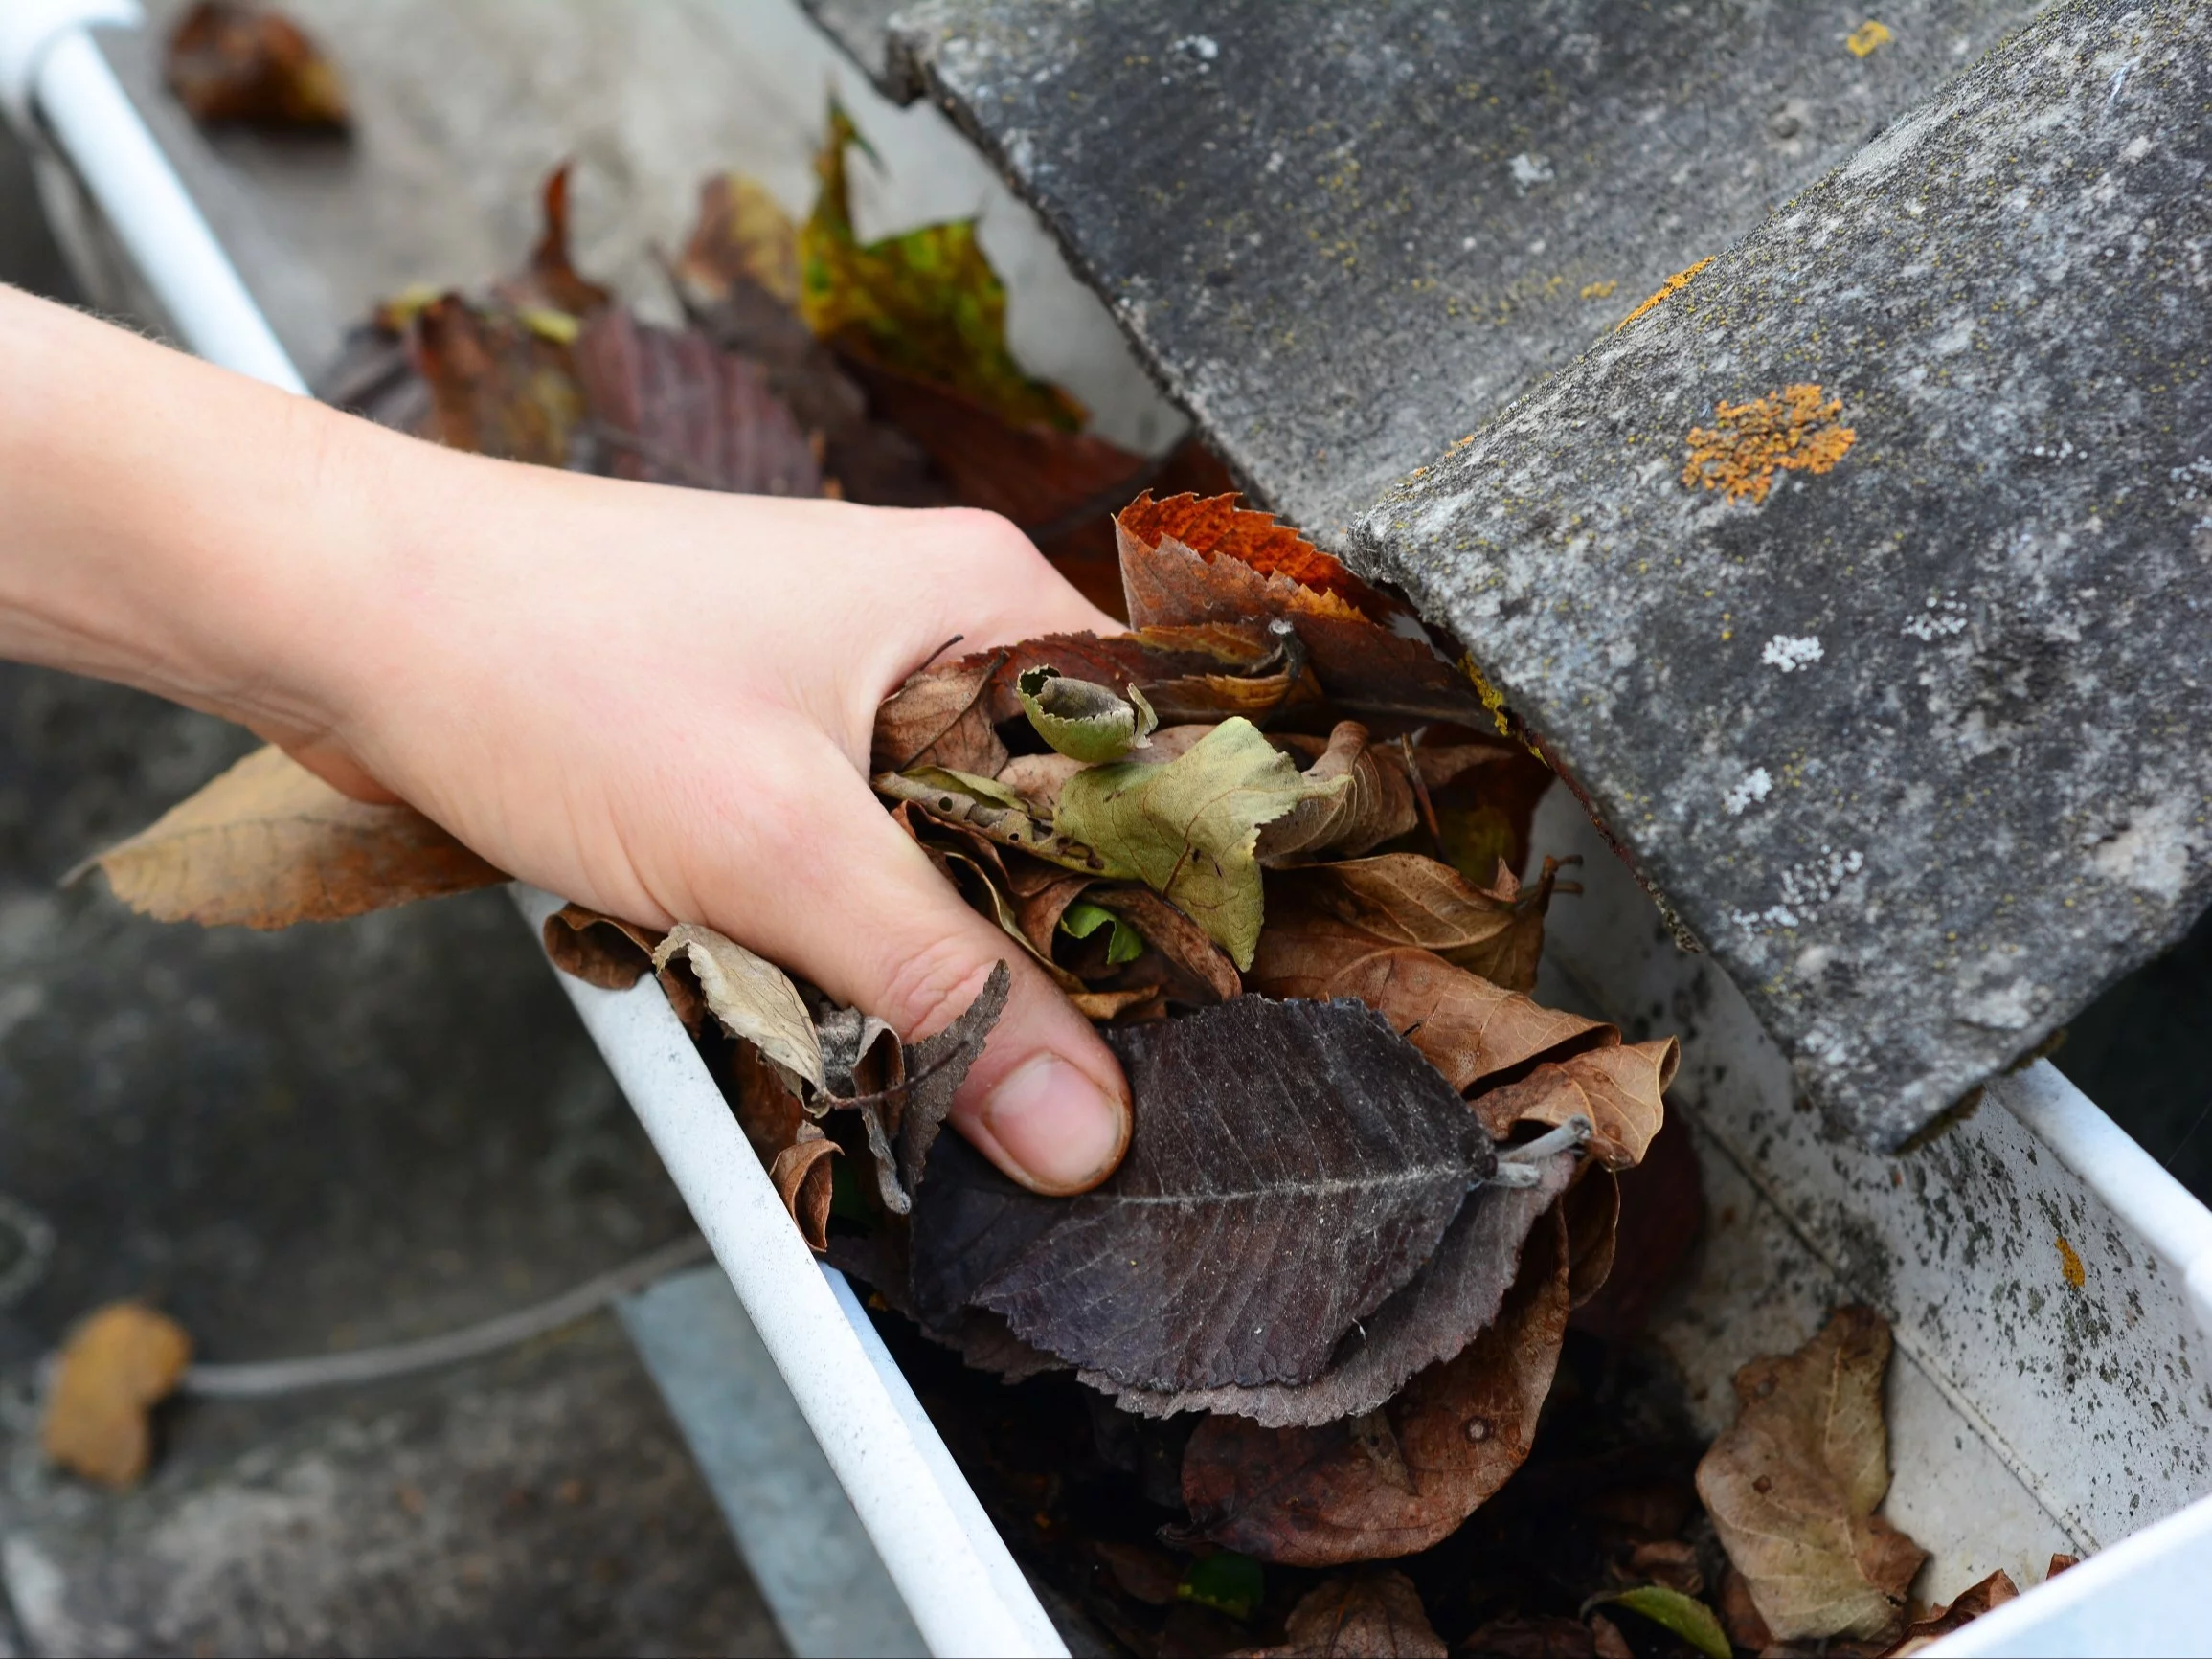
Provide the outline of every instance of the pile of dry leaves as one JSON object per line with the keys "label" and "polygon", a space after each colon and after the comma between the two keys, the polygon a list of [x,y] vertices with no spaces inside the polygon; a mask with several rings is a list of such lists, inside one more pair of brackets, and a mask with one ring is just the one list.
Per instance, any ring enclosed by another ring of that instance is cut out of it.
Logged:
{"label": "pile of dry leaves", "polygon": [[[1135,1133],[1119,1172],[1077,1199],[1040,1199],[938,1131],[1006,996],[1004,968],[949,1029],[914,1043],[696,923],[661,934],[572,908],[547,923],[546,948],[563,970],[610,987],[657,974],[809,1244],[873,1288],[893,1341],[1001,1522],[1069,1602],[1135,1652],[1439,1653],[1580,1653],[1727,1651],[1836,1638],[1872,1654],[1903,1637],[1919,1549],[1873,1515],[1888,1482],[1880,1390],[1889,1337],[1874,1315],[1847,1309],[1799,1354],[1746,1368],[1739,1424],[1706,1449],[1626,1339],[1697,1230],[1696,1161],[1661,1106],[1678,1049],[1532,1000],[1555,863],[1522,886],[1532,807],[1549,776],[1403,604],[1230,493],[1164,492],[1210,468],[1186,454],[1161,469],[1081,433],[1081,410],[1005,351],[1001,290],[964,223],[863,244],[846,205],[850,126],[834,111],[814,213],[795,226],[743,178],[715,178],[672,279],[690,322],[681,330],[643,323],[569,262],[564,172],[546,187],[546,233],[525,271],[485,295],[402,295],[362,331],[327,395],[451,446],[693,487],[993,505],[1027,525],[1129,632],[1045,638],[928,665],[881,706],[874,734],[874,790],[943,875],[1099,1025],[1134,1087]],[[266,927],[337,917],[501,879],[412,811],[348,802],[274,751],[261,751],[97,862],[128,904],[161,917]],[[1992,1581],[1945,1616],[1960,1619],[2010,1590]]]}

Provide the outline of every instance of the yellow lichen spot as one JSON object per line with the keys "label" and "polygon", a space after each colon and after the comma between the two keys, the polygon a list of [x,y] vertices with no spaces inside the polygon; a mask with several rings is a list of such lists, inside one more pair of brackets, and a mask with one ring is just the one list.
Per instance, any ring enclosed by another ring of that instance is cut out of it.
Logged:
{"label": "yellow lichen spot", "polygon": [[1743,404],[1717,403],[1713,428],[1693,427],[1687,436],[1689,456],[1681,478],[1683,485],[1722,491],[1729,504],[1745,500],[1763,504],[1779,471],[1805,471],[1819,475],[1831,470],[1855,443],[1856,430],[1840,424],[1840,400],[1825,397],[1819,384],[1797,383]]}
{"label": "yellow lichen spot", "polygon": [[2061,1260],[2063,1276],[2071,1287],[2077,1289],[2083,1289],[2086,1283],[2086,1272],[2083,1263],[2069,1243],[2062,1234],[2054,1239]]}
{"label": "yellow lichen spot", "polygon": [[1845,44],[1854,56],[1865,57],[1892,39],[1892,32],[1879,21],[1869,19],[1846,37]]}
{"label": "yellow lichen spot", "polygon": [[1675,293],[1686,286],[1699,274],[1713,262],[1713,257],[1707,257],[1689,267],[1669,277],[1657,291],[1640,303],[1616,325],[1616,333],[1657,307]]}
{"label": "yellow lichen spot", "polygon": [[1491,713],[1501,736],[1512,737],[1512,732],[1503,694],[1490,684],[1476,665],[1471,655],[1465,655],[1461,661],[1460,668],[1477,690],[1481,703]]}
{"label": "yellow lichen spot", "polygon": [[1617,289],[1618,284],[1616,280],[1605,280],[1585,284],[1580,291],[1580,297],[1584,300],[1601,300],[1611,298]]}

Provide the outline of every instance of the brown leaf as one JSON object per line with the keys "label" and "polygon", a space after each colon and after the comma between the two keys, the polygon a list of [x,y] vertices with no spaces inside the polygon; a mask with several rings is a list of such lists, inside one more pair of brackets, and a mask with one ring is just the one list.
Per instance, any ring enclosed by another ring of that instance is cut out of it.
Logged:
{"label": "brown leaf", "polygon": [[[800,1094],[754,1042],[732,1039],[720,1060],[718,1079],[741,1129],[764,1167],[772,1167],[779,1155],[797,1142],[809,1118]],[[670,975],[679,983],[687,982],[683,977]]]}
{"label": "brown leaf", "polygon": [[507,312],[476,309],[458,295],[446,295],[420,307],[406,331],[409,359],[429,391],[430,414],[421,435],[454,449],[558,468],[570,466],[585,415],[584,393],[576,377],[568,344]]}
{"label": "brown leaf", "polygon": [[1134,1136],[1119,1168],[1102,1186],[1072,1199],[1042,1199],[1020,1188],[950,1137],[939,1138],[913,1217],[914,1295],[925,1318],[937,1323],[969,1303],[1004,1312],[1017,1336],[1129,1386],[1173,1389],[1307,1381],[1324,1367],[1340,1336],[1402,1287],[1433,1252],[1473,1183],[1491,1173],[1492,1151],[1456,1097],[1416,1054],[1366,1010],[1343,1004],[1275,1003],[1248,997],[1178,1020],[1111,1029],[1104,1034],[1126,1068],[1134,1100]]}
{"label": "brown leaf", "polygon": [[1329,1580],[1301,1598],[1287,1618],[1285,1643],[1273,1647],[1247,1650],[1256,1659],[1445,1659],[1449,1649],[1430,1624],[1412,1582],[1402,1572],[1385,1571]]}
{"label": "brown leaf", "polygon": [[1129,618],[1139,628],[1281,617],[1294,625],[1322,686],[1331,697],[1361,709],[1475,724],[1487,718],[1471,683],[1426,643],[1387,625],[1405,612],[1268,515],[1237,509],[1232,497],[1204,502],[1190,496],[1154,503],[1147,492],[1116,518]]}
{"label": "brown leaf", "polygon": [[1510,989],[1528,991],[1535,985],[1544,942],[1546,918],[1563,861],[1546,858],[1535,886],[1524,890],[1501,861],[1489,889],[1477,889],[1493,902],[1509,908],[1511,922],[1487,940],[1465,948],[1452,957],[1459,965]]}
{"label": "brown leaf", "polygon": [[1636,1044],[1594,1047],[1537,1067],[1525,1077],[1475,1097],[1476,1110],[1493,1138],[1505,1139],[1520,1123],[1555,1127],[1577,1115],[1588,1117],[1594,1128],[1591,1150],[1611,1169],[1624,1169],[1638,1162],[1664,1120],[1663,1092],[1679,1068],[1680,1042],[1672,1037]]}
{"label": "brown leaf", "polygon": [[810,1123],[800,1124],[797,1140],[776,1155],[769,1172],[773,1184],[810,1247],[818,1253],[827,1250],[827,1223],[832,1195],[831,1159],[840,1149]]}
{"label": "brown leaf", "polygon": [[1000,961],[966,1009],[943,1029],[906,1047],[904,1058],[906,1080],[898,1127],[897,1165],[904,1189],[910,1197],[921,1187],[929,1155],[950,1112],[955,1095],[1004,1010],[1011,989],[1011,974],[1005,962]]}
{"label": "brown leaf", "polygon": [[878,707],[873,731],[870,767],[878,773],[903,773],[917,766],[932,765],[996,778],[1008,760],[1007,751],[994,731],[995,715],[987,695],[1008,654],[998,651],[927,668],[915,674]]}
{"label": "brown leaf", "polygon": [[191,1360],[191,1341],[178,1324],[143,1304],[127,1301],[106,1305],[74,1328],[60,1353],[47,1397],[41,1443],[46,1458],[87,1479],[117,1489],[134,1485],[146,1472],[152,1455],[148,1412],[173,1390]]}
{"label": "brown leaf", "polygon": [[1542,1007],[1519,993],[1506,991],[1421,949],[1379,944],[1365,932],[1299,903],[1292,890],[1274,888],[1253,970],[1246,975],[1247,987],[1276,998],[1355,998],[1379,1011],[1393,1029],[1399,1030],[1462,1092],[1487,1078],[1540,1060],[1619,1042],[1614,1027]]}
{"label": "brown leaf", "polygon": [[350,115],[343,83],[333,64],[295,23],[277,10],[218,0],[202,0],[184,14],[170,34],[164,61],[164,81],[194,118],[204,123],[234,123],[274,128],[345,130]]}
{"label": "brown leaf", "polygon": [[1468,1659],[1594,1659],[1595,1650],[1590,1627],[1578,1620],[1558,1616],[1519,1616],[1494,1620],[1473,1631],[1457,1650]]}
{"label": "brown leaf", "polygon": [[1494,1320],[1518,1273],[1524,1245],[1532,1232],[1549,1225],[1548,1215],[1578,1165],[1573,1154],[1559,1154],[1545,1162],[1539,1186],[1526,1188],[1480,1187],[1471,1194],[1434,1252],[1411,1281],[1341,1340],[1328,1367],[1309,1384],[1162,1392],[1117,1389],[1109,1378],[1084,1373],[1080,1380],[1116,1396],[1124,1410],[1151,1418],[1196,1410],[1239,1415],[1272,1428],[1315,1426],[1374,1411],[1389,1401],[1417,1372],[1456,1356]]}
{"label": "brown leaf", "polygon": [[823,491],[818,460],[808,438],[758,366],[719,349],[696,329],[678,333],[638,323],[625,308],[606,307],[586,324],[574,347],[574,362],[597,437],[609,448],[612,475],[636,481],[756,495],[815,496]]}
{"label": "brown leaf", "polygon": [[[1024,718],[1017,684],[1022,674],[1033,668],[1050,666],[1069,676],[1118,686],[1135,684],[1165,724],[1216,719],[1242,709],[1191,706],[1192,699],[1214,695],[1189,689],[1219,678],[1265,680],[1272,696],[1287,693],[1285,643],[1261,621],[1211,623],[1188,628],[1155,628],[1134,633],[1100,636],[1087,633],[1040,636],[999,651],[987,691],[989,720],[1000,722]],[[966,672],[984,653],[948,661],[933,672]]]}
{"label": "brown leaf", "polygon": [[501,298],[517,309],[552,311],[580,322],[613,302],[611,290],[577,274],[571,259],[569,230],[569,189],[572,168],[565,162],[548,175],[541,189],[541,234],[524,272],[496,285]]}
{"label": "brown leaf", "polygon": [[948,826],[963,827],[1002,846],[1024,852],[1076,871],[1102,875],[1130,873],[1112,866],[1100,853],[1063,835],[1021,810],[950,781],[942,768],[916,768],[912,774],[880,773],[870,779],[871,787],[888,799],[915,806],[930,819]]}
{"label": "brown leaf", "polygon": [[1616,1625],[1600,1613],[1592,1612],[1589,1618],[1589,1626],[1591,1634],[1593,1659],[1636,1659],[1636,1655]]}
{"label": "brown leaf", "polygon": [[653,970],[652,956],[662,935],[571,902],[546,919],[541,930],[545,951],[557,969],[601,989],[624,990]]}
{"label": "brown leaf", "polygon": [[1562,1200],[1569,1255],[1569,1310],[1579,1311],[1604,1289],[1615,1262],[1621,1208],[1621,1193],[1618,1177],[1602,1166],[1588,1168]]}
{"label": "brown leaf", "polygon": [[1927,1553],[1874,1513],[1890,1483],[1882,1388],[1892,1344],[1887,1325],[1868,1308],[1851,1307],[1837,1311],[1819,1334],[1791,1356],[1757,1358],[1738,1371],[1734,1383],[1742,1405],[1736,1424],[1717,1439],[1698,1466],[1696,1486],[1726,1549],[1772,1635],[1783,1641],[1845,1637],[1872,1642],[1891,1640],[1904,1625],[1905,1593]]}
{"label": "brown leaf", "polygon": [[503,882],[508,879],[425,817],[406,806],[367,804],[350,799],[272,746],[250,754],[141,832],[90,861],[104,872],[116,896],[132,909],[161,920],[275,929],[305,921],[327,921]]}
{"label": "brown leaf", "polygon": [[[1278,876],[1273,887],[1295,892],[1305,905],[1382,945],[1413,946],[1435,953],[1454,965],[1478,973],[1494,954],[1497,940],[1515,926],[1516,902],[1477,887],[1451,866],[1416,854],[1391,853],[1318,865]],[[1526,990],[1526,985],[1511,984],[1506,989]]]}
{"label": "brown leaf", "polygon": [[1896,1645],[1888,1649],[1883,1659],[1902,1659],[1920,1652],[1940,1637],[1957,1629],[1997,1607],[2018,1598],[2020,1591],[2008,1574],[1999,1569],[1988,1575],[1946,1604],[1932,1609],[1909,1625]]}
{"label": "brown leaf", "polygon": [[1350,786],[1340,793],[1313,796],[1263,828],[1256,852],[1263,865],[1275,866],[1329,850],[1355,857],[1411,830],[1418,821],[1413,789],[1404,761],[1391,749],[1378,752],[1370,747],[1366,728],[1348,720],[1334,727],[1323,751],[1304,769],[1303,777],[1312,784],[1345,778]]}
{"label": "brown leaf", "polygon": [[1561,1222],[1555,1220],[1532,1237],[1518,1279],[1497,1319],[1455,1359],[1422,1372],[1386,1411],[1411,1490],[1406,1490],[1357,1443],[1347,1420],[1314,1428],[1269,1429],[1242,1417],[1213,1416],[1199,1426],[1185,1451],[1184,1492],[1198,1532],[1211,1540],[1268,1560],[1298,1566],[1324,1566],[1413,1554],[1454,1532],[1526,1458],[1557,1361],[1568,1312],[1568,1263]]}
{"label": "brown leaf", "polygon": [[1150,1010],[1161,999],[1162,992],[1158,986],[1145,986],[1117,991],[1081,991],[1069,993],[1069,1001],[1087,1019],[1103,1023],[1113,1021],[1134,1013]]}
{"label": "brown leaf", "polygon": [[1172,987],[1179,1000],[1190,1003],[1226,1002],[1243,994],[1243,980],[1228,955],[1190,917],[1148,889],[1132,884],[1100,884],[1086,890],[1088,899],[1120,915],[1183,975]]}
{"label": "brown leaf", "polygon": [[673,928],[654,950],[655,969],[689,975],[705,1003],[730,1036],[756,1044],[794,1089],[809,1099],[826,1087],[822,1040],[794,983],[780,969],[727,937],[700,924],[685,922]]}
{"label": "brown leaf", "polygon": [[1636,1167],[1614,1176],[1620,1199],[1614,1265],[1601,1290],[1574,1310],[1573,1326],[1609,1341],[1623,1342],[1640,1333],[1653,1301],[1666,1288],[1702,1229],[1704,1198],[1697,1154],[1685,1119],[1679,1112],[1670,1113]]}
{"label": "brown leaf", "polygon": [[699,215],[672,274],[688,302],[711,304],[727,300],[736,282],[754,282],[799,323],[795,310],[801,284],[796,224],[757,181],[731,171],[709,178],[700,188]]}
{"label": "brown leaf", "polygon": [[1049,821],[1054,814],[1061,787],[1088,763],[1056,752],[1013,756],[999,773],[996,780],[1018,796],[1032,815]]}

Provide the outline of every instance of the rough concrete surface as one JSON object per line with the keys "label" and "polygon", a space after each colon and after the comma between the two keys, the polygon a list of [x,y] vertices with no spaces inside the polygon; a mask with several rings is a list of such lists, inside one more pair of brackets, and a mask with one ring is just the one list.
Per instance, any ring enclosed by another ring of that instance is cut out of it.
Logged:
{"label": "rough concrete surface", "polygon": [[1493,4],[1193,4],[1191,0],[940,0],[901,9],[892,51],[1002,165],[1105,296],[1163,385],[1266,504],[1337,546],[1351,519],[1388,482],[1483,419],[1538,372],[1562,365],[1668,274],[1727,245],[2034,12],[2030,0],[1913,0],[1879,9],[1886,38],[1861,56],[1848,44],[1867,17],[1857,0],[1714,0],[1667,6],[1624,0],[1508,0]]}
{"label": "rough concrete surface", "polygon": [[[1790,1047],[1808,1090],[1863,1139],[1891,1144],[2037,1042],[2109,982],[2177,939],[2212,896],[2212,375],[2209,370],[2212,17],[2201,6],[2096,3],[2055,11],[1472,440],[1396,489],[1361,527],[1367,557],[1456,632]],[[1750,450],[1709,437],[1738,407],[1794,385],[1818,385],[1780,425],[1796,450],[1759,500],[1700,482],[1756,482]]]}

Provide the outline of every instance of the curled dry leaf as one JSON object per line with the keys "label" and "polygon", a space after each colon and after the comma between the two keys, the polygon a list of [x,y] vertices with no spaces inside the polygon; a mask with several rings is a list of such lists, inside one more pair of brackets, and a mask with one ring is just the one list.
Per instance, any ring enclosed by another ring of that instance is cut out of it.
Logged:
{"label": "curled dry leaf", "polygon": [[1419,947],[1507,989],[1525,992],[1532,988],[1543,937],[1543,919],[1551,890],[1551,873],[1525,896],[1507,872],[1501,871],[1506,886],[1479,888],[1451,865],[1416,854],[1393,853],[1310,866],[1284,880],[1307,906],[1381,943]]}
{"label": "curled dry leaf", "polygon": [[774,1186],[811,1248],[819,1253],[827,1250],[827,1224],[832,1196],[831,1160],[840,1149],[810,1122],[799,1125],[795,1141],[776,1155],[769,1172]]}
{"label": "curled dry leaf", "polygon": [[1568,1316],[1568,1264],[1561,1222],[1553,1219],[1532,1236],[1518,1277],[1496,1319],[1456,1358],[1424,1371],[1380,1414],[1395,1441],[1395,1454],[1379,1456],[1355,1434],[1351,1419],[1319,1427],[1270,1429],[1243,1417],[1214,1416],[1199,1426],[1185,1450],[1184,1494],[1200,1536],[1267,1560],[1300,1566],[1325,1566],[1413,1554],[1451,1534],[1525,1461],[1555,1368]]}
{"label": "curled dry leaf", "polygon": [[1405,763],[1395,752],[1372,751],[1366,727],[1349,721],[1337,724],[1323,751],[1301,774],[1309,787],[1343,781],[1343,787],[1313,795],[1263,829],[1256,849],[1261,863],[1272,866],[1329,850],[1356,856],[1412,829],[1418,820],[1414,791]]}
{"label": "curled dry leaf", "polygon": [[1273,886],[1267,926],[1245,981],[1251,989],[1280,998],[1354,998],[1373,1008],[1401,1032],[1462,1092],[1490,1077],[1545,1059],[1618,1043],[1614,1027],[1538,1005],[1522,994],[1506,991],[1421,949],[1379,943],[1368,932],[1303,904],[1295,887]]}
{"label": "curled dry leaf", "polygon": [[1939,1638],[1964,1626],[1982,1615],[2019,1597],[2020,1591],[2008,1574],[1998,1569],[1946,1603],[1933,1608],[1908,1625],[1898,1642],[1884,1654],[1882,1659],[1904,1659],[1921,1652]]}
{"label": "curled dry leaf", "polygon": [[1525,1077],[1477,1096],[1476,1110],[1493,1138],[1504,1139],[1519,1124],[1559,1125],[1579,1114],[1593,1124],[1592,1151],[1610,1169],[1620,1170],[1637,1164],[1664,1121],[1663,1092],[1679,1068],[1680,1042],[1672,1037],[1635,1044],[1595,1047],[1537,1067]]}
{"label": "curled dry leaf", "polygon": [[1311,1427],[1374,1411],[1388,1402],[1417,1372],[1459,1354],[1495,1317],[1517,1276],[1525,1242],[1547,1218],[1577,1167],[1576,1155],[1564,1152],[1545,1161],[1538,1185],[1524,1189],[1484,1185],[1470,1195],[1433,1253],[1411,1281],[1341,1340],[1327,1368],[1308,1384],[1163,1392],[1117,1388],[1105,1376],[1083,1374],[1081,1380],[1116,1395],[1121,1408],[1151,1418],[1196,1410],[1243,1416],[1271,1428]]}
{"label": "curled dry leaf", "polygon": [[304,921],[329,921],[502,882],[508,878],[425,817],[405,805],[366,805],[343,795],[273,746],[251,753],[141,832],[91,860],[105,875],[116,896],[134,910],[162,920],[278,930]]}
{"label": "curled dry leaf", "polygon": [[1348,778],[1310,781],[1248,721],[1236,718],[1221,724],[1178,758],[1160,766],[1127,762],[1091,768],[1068,779],[1060,794],[1054,829],[1095,851],[1107,862],[1104,874],[1140,879],[1202,927],[1241,970],[1251,965],[1263,920],[1263,890],[1256,850],[1261,829],[1304,802],[1348,792]]}
{"label": "curled dry leaf", "polygon": [[[552,313],[541,325],[550,333],[573,335],[573,325],[613,303],[612,290],[577,273],[571,256],[569,226],[571,166],[565,162],[548,174],[541,188],[541,234],[523,271],[496,284],[496,292],[505,303],[528,318],[534,313]],[[570,326],[565,329],[556,319],[564,319]]]}
{"label": "curled dry leaf", "polygon": [[1618,1176],[1600,1165],[1584,1170],[1561,1201],[1566,1225],[1569,1262],[1569,1310],[1579,1311],[1600,1293],[1609,1279],[1615,1260],[1621,1209],[1621,1191]]}
{"label": "curled dry leaf", "polygon": [[1433,1252],[1473,1183],[1494,1168],[1494,1155],[1461,1103],[1418,1055],[1366,1010],[1350,1004],[1282,1004],[1250,997],[1183,1019],[1107,1031],[1131,1081],[1136,1128],[1121,1166],[1101,1187],[1072,1199],[1042,1199],[1013,1184],[950,1136],[938,1139],[913,1217],[914,1299],[925,1319],[940,1323],[970,1303],[1000,1312],[1022,1339],[1127,1385],[1165,1390],[1309,1380],[1324,1367],[1341,1335],[1402,1287]]}
{"label": "curled dry leaf", "polygon": [[209,124],[230,123],[276,128],[345,130],[350,115],[343,81],[331,61],[296,23],[274,9],[221,0],[202,0],[184,14],[170,34],[164,61],[165,83],[197,121]]}
{"label": "curled dry leaf", "polygon": [[1011,992],[1011,972],[1004,960],[997,963],[968,1008],[941,1030],[908,1046],[905,1055],[905,1083],[897,1128],[897,1170],[907,1195],[914,1195],[921,1185],[930,1154],[950,1112],[956,1093],[1003,1014]]}
{"label": "curled dry leaf", "polygon": [[602,989],[621,990],[629,988],[653,968],[653,954],[662,935],[571,902],[547,918],[540,932],[547,954],[559,971]]}
{"label": "curled dry leaf", "polygon": [[1024,671],[1016,680],[1017,694],[1033,729],[1059,754],[1086,765],[1119,760],[1133,748],[1145,747],[1160,722],[1141,693],[1132,684],[1126,699],[1103,684],[1064,677],[1056,667],[1041,666]]}
{"label": "curled dry leaf", "polygon": [[177,1323],[138,1302],[120,1302],[97,1310],[72,1331],[58,1357],[46,1403],[41,1437],[46,1458],[83,1477],[113,1488],[130,1487],[146,1473],[152,1453],[148,1413],[175,1388],[191,1359],[191,1340]]}
{"label": "curled dry leaf", "polygon": [[795,985],[779,968],[715,931],[696,923],[680,923],[663,940],[652,957],[656,969],[666,970],[678,963],[688,969],[706,1004],[729,1035],[756,1044],[794,1089],[810,1102],[825,1088],[824,1062],[820,1038]]}
{"label": "curled dry leaf", "polygon": [[[801,1096],[782,1072],[751,1042],[732,1041],[720,1060],[717,1076],[740,1127],[764,1167],[772,1167],[778,1155],[795,1143],[810,1121]],[[663,975],[664,980],[688,985],[690,976],[670,971]]]}
{"label": "curled dry leaf", "polygon": [[1134,871],[1117,867],[1099,852],[1030,816],[1023,807],[1005,802],[1019,799],[993,782],[985,793],[980,793],[942,767],[920,768],[919,774],[877,773],[870,781],[876,792],[890,799],[910,804],[939,823],[965,827],[991,841],[1078,871],[1101,875],[1135,875]]}
{"label": "curled dry leaf", "polygon": [[916,766],[935,765],[995,778],[1007,763],[1008,752],[994,731],[997,718],[986,696],[1008,654],[1003,652],[968,658],[917,672],[879,706],[875,719],[870,762],[876,772],[903,773]]}
{"label": "curled dry leaf", "polygon": [[1415,1587],[1402,1572],[1381,1571],[1330,1580],[1302,1597],[1287,1617],[1284,1643],[1274,1647],[1248,1650],[1255,1659],[1444,1659],[1449,1649],[1429,1622]]}
{"label": "curled dry leaf", "polygon": [[1905,1594],[1927,1553],[1874,1513],[1890,1483],[1882,1388],[1892,1344],[1887,1325],[1868,1308],[1837,1310],[1819,1334],[1791,1356],[1759,1357],[1741,1369],[1734,1379],[1741,1406],[1737,1423],[1715,1441],[1697,1467],[1696,1485],[1728,1556],[1772,1636],[1784,1642],[1840,1637],[1877,1642],[1892,1639],[1904,1625]]}

